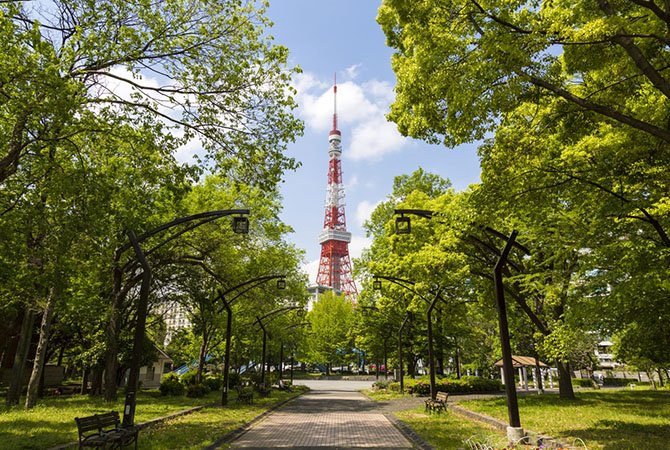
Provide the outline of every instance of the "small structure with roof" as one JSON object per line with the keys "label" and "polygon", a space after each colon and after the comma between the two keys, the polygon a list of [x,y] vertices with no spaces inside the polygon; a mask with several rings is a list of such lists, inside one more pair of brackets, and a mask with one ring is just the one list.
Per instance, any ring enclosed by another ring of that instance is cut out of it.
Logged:
{"label": "small structure with roof", "polygon": [[[519,370],[519,387],[527,390],[529,389],[528,378],[528,373],[530,372],[533,383],[535,389],[538,389],[538,381],[534,373],[534,368],[539,367],[542,378],[548,377],[549,387],[553,388],[552,368],[538,359],[533,357],[525,356],[512,355],[513,368]],[[504,374],[502,368],[503,367],[502,358],[494,364],[496,367],[500,367],[502,382],[505,384]]]}

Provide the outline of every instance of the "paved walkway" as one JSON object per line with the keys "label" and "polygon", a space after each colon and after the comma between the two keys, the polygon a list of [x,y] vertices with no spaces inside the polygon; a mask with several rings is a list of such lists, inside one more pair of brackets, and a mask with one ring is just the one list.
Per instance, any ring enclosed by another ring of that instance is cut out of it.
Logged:
{"label": "paved walkway", "polygon": [[343,449],[411,449],[412,445],[394,425],[390,422],[379,408],[378,404],[359,393],[341,390],[313,390],[290,402],[268,416],[231,443],[231,448],[261,449],[292,448],[309,449],[320,448]]}

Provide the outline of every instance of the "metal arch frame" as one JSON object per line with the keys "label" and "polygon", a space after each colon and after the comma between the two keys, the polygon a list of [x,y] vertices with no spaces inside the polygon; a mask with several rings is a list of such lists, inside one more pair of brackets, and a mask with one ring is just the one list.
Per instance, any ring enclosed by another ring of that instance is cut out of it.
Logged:
{"label": "metal arch frame", "polygon": [[[144,338],[152,272],[146,256],[171,241],[187,232],[200,226],[220,218],[232,215],[249,215],[250,209],[232,209],[230,210],[219,210],[201,213],[179,218],[154,228],[138,236],[131,230],[126,230],[129,242],[118,248],[116,253],[119,255],[128,249],[133,248],[136,258],[143,270],[138,302],[137,307],[137,317],[134,336],[132,356],[129,377],[127,382],[122,426],[127,427],[133,427],[136,405],[136,397],[139,384],[139,375],[141,354]],[[146,252],[141,248],[141,243],[153,236],[172,227],[190,222],[195,222],[168,237]],[[245,231],[249,231],[247,226]]]}
{"label": "metal arch frame", "polygon": [[433,300],[429,300],[412,288],[416,283],[410,280],[402,279],[397,277],[378,275],[373,275],[373,279],[383,279],[389,281],[410,291],[417,295],[423,300],[429,304],[427,311],[427,326],[428,352],[430,384],[431,399],[435,400],[437,394],[436,385],[435,363],[434,358],[432,319],[432,313],[438,301],[441,300],[446,303],[446,302],[441,295],[443,288],[437,288],[434,292]]}
{"label": "metal arch frame", "polygon": [[[224,357],[224,380],[223,380],[221,405],[224,406],[228,404],[229,382],[230,360],[230,350],[232,334],[232,318],[233,314],[231,306],[235,300],[252,289],[274,279],[281,280],[286,280],[286,275],[268,275],[251,279],[230,288],[224,291],[220,291],[217,298],[221,300],[223,304],[219,312],[222,312],[224,308],[227,312],[226,335],[226,339]],[[229,300],[226,299],[225,296],[243,287],[247,287]]]}
{"label": "metal arch frame", "polygon": [[[529,249],[516,241],[518,231],[514,230],[507,236],[488,226],[481,227],[489,233],[505,241],[505,245],[498,255],[493,271],[495,292],[496,298],[503,365],[508,412],[509,427],[521,428],[518,402],[514,380],[514,374],[505,300],[504,298],[503,269],[508,260],[508,256],[514,246],[528,256],[531,253]],[[393,214],[400,214],[401,218],[405,214],[431,219],[439,214],[428,210],[396,209]]]}
{"label": "metal arch frame", "polygon": [[278,308],[268,313],[261,317],[257,316],[257,317],[253,324],[258,323],[261,328],[263,332],[262,355],[261,378],[264,387],[266,383],[265,376],[266,357],[267,337],[267,331],[262,321],[272,316],[286,311],[304,309],[302,306],[287,306],[285,307]]}

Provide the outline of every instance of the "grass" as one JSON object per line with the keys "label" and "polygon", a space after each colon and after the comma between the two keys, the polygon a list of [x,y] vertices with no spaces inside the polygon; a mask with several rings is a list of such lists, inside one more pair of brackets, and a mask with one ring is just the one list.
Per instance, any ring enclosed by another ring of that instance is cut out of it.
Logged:
{"label": "grass", "polygon": [[[623,449],[644,449],[667,448],[670,441],[670,391],[636,390],[615,390],[579,391],[575,400],[563,401],[554,394],[519,396],[519,407],[522,426],[526,429],[549,435],[569,444],[580,438],[588,449],[616,450]],[[460,402],[461,406],[474,411],[480,412],[504,421],[508,418],[505,397]]]}
{"label": "grass", "polygon": [[[423,406],[414,408],[396,412],[395,416],[399,418],[436,449],[448,449],[465,448],[467,440],[473,438],[479,443],[488,442],[504,442],[505,434],[484,423],[472,421],[453,412],[426,414]],[[412,397],[412,395],[376,389],[371,389],[361,391],[375,401],[386,402]]]}
{"label": "grass", "polygon": [[[33,410],[25,411],[20,408],[0,408],[0,447],[4,449],[43,449],[77,440],[77,432],[74,417],[91,415],[98,412],[113,410],[123,411],[123,397],[114,404],[105,403],[102,399],[79,395],[70,397],[56,397],[43,399]],[[271,398],[255,399],[253,405],[238,405],[233,400],[227,408],[207,407],[202,412],[174,419],[166,423],[145,429],[140,432],[140,448],[155,449],[184,448],[202,448],[236,427],[268,409],[271,405],[288,398],[291,394],[273,391]],[[221,392],[213,392],[204,398],[196,399],[184,397],[161,397],[157,391],[143,391],[137,398],[135,422],[139,423],[197,406],[220,403]],[[156,432],[158,426],[161,430],[160,434]],[[180,444],[185,438],[188,443]]]}
{"label": "grass", "polygon": [[478,443],[489,442],[505,442],[505,434],[483,423],[473,421],[452,412],[429,414],[424,413],[423,406],[415,409],[396,412],[395,415],[409,426],[426,441],[430,443],[435,449],[449,449],[466,448],[466,440],[473,439]]}

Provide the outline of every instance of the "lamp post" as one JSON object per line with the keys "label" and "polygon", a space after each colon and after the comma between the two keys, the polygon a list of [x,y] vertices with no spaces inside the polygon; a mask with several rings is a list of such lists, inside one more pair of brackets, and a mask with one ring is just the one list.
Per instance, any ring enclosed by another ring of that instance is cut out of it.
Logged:
{"label": "lamp post", "polygon": [[[235,215],[232,224],[234,233],[247,234],[249,229],[248,209],[237,209],[233,210],[222,210],[207,212],[179,218],[150,230],[138,236],[131,230],[126,231],[129,241],[118,249],[119,254],[132,247],[139,263],[143,270],[142,278],[137,307],[137,317],[134,335],[132,358],[126,391],[123,419],[123,427],[133,427],[136,404],[136,396],[139,385],[139,374],[142,349],[143,347],[151,279],[152,277],[151,268],[146,257],[167,243],[175,239],[188,231],[225,216]],[[142,250],[141,243],[157,234],[183,224],[187,224],[184,228],[172,234],[147,251]]]}
{"label": "lamp post", "polygon": [[372,275],[375,279],[373,282],[373,288],[381,289],[381,279],[384,279],[412,292],[417,295],[429,305],[427,311],[427,327],[428,349],[429,370],[430,382],[431,399],[435,400],[437,394],[436,389],[435,364],[434,357],[433,344],[432,313],[438,301],[442,300],[441,293],[442,289],[438,288],[435,292],[432,300],[427,299],[412,288],[416,284],[412,281],[399,278],[379,275]]}
{"label": "lamp post", "polygon": [[256,321],[253,323],[258,323],[261,328],[263,332],[262,355],[261,381],[264,388],[266,384],[265,376],[266,362],[266,353],[267,331],[263,322],[263,320],[267,319],[274,315],[291,310],[304,309],[300,306],[288,306],[286,307],[278,308],[268,313],[261,317],[257,317]]}
{"label": "lamp post", "polygon": [[[523,437],[523,429],[521,428],[516,391],[507,317],[504,295],[504,288],[502,270],[507,262],[507,258],[513,246],[529,256],[530,250],[515,241],[518,233],[515,229],[509,237],[489,227],[484,227],[485,231],[505,241],[505,245],[500,253],[493,270],[496,300],[498,315],[501,348],[508,412],[509,426],[507,432],[508,438],[512,441],[517,441]],[[405,214],[431,219],[437,214],[427,210],[403,209],[396,209],[393,214],[400,215],[395,222],[397,234],[407,234],[411,232],[411,224],[410,217],[405,217]]]}
{"label": "lamp post", "polygon": [[403,366],[403,362],[402,339],[402,334],[404,329],[406,325],[409,321],[412,313],[408,312],[405,317],[398,332],[398,341],[399,363],[400,390],[401,394],[404,393],[404,387]]}
{"label": "lamp post", "polygon": [[[285,275],[268,275],[251,279],[237,285],[219,293],[219,296],[227,313],[226,336],[224,359],[224,377],[222,391],[222,396],[221,405],[224,406],[228,404],[229,382],[230,360],[230,351],[232,328],[232,303],[238,298],[250,290],[273,279],[277,279],[277,289],[285,289],[286,286]],[[225,299],[227,295],[243,287],[246,287],[229,300]]]}

